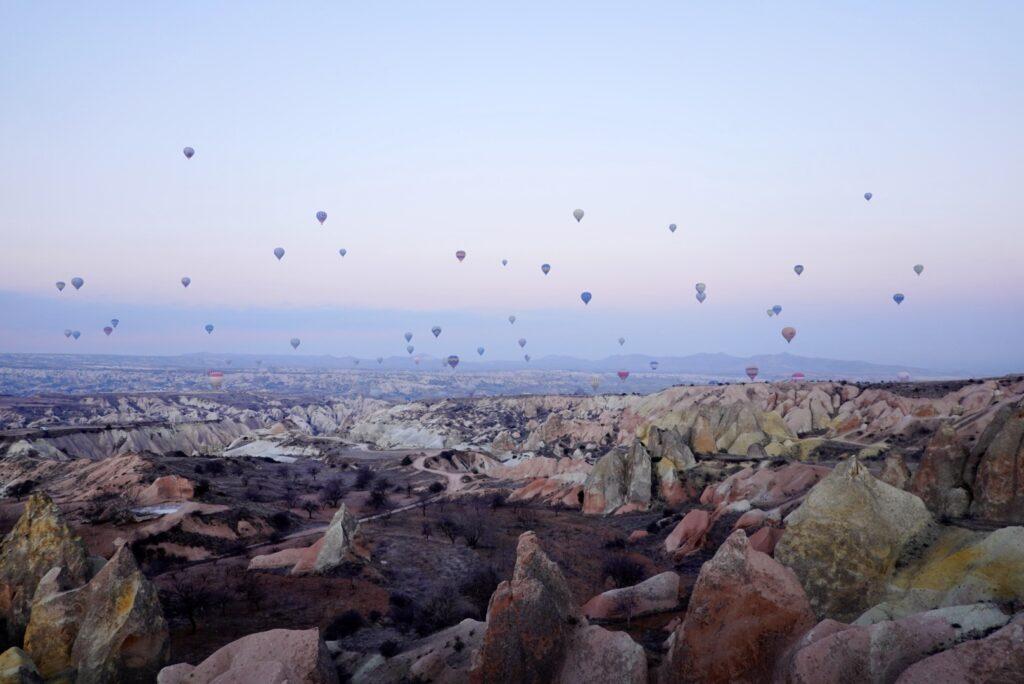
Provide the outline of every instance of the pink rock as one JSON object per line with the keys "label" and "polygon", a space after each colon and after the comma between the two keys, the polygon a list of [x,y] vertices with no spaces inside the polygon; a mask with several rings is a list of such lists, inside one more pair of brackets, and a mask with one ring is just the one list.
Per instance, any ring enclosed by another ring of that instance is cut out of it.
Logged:
{"label": "pink rock", "polygon": [[637,543],[651,535],[648,531],[644,529],[637,529],[630,533],[627,540],[629,543],[633,544]]}
{"label": "pink rock", "polygon": [[174,475],[159,477],[138,495],[136,503],[140,506],[149,506],[167,502],[185,501],[191,499],[194,493],[192,483],[186,478]]}
{"label": "pink rock", "polygon": [[904,671],[897,680],[897,684],[941,684],[957,682],[981,683],[986,682],[1021,682],[1024,671],[1024,622],[1019,619],[987,637],[979,640],[965,642],[948,650],[921,660]]}
{"label": "pink rock", "polygon": [[771,556],[774,552],[774,548],[783,535],[784,530],[780,528],[766,526],[759,529],[750,537],[750,544],[753,549]]}
{"label": "pink rock", "polygon": [[674,572],[668,571],[650,578],[633,586],[607,591],[593,598],[583,606],[583,612],[589,618],[600,620],[627,620],[645,615],[673,610],[679,605],[680,577]]}
{"label": "pink rock", "polygon": [[707,533],[711,526],[711,516],[706,510],[694,509],[687,513],[668,536],[665,541],[665,549],[669,552],[678,552],[684,555],[694,552],[702,547]]}
{"label": "pink rock", "polygon": [[734,529],[743,529],[756,528],[762,526],[767,518],[767,512],[759,509],[752,509],[741,516],[734,525]]}

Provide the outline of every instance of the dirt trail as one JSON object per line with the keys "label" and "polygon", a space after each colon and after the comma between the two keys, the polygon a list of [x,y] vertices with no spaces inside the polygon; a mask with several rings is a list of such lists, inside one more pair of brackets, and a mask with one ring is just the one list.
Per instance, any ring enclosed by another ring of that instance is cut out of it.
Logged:
{"label": "dirt trail", "polygon": [[464,485],[461,479],[466,473],[455,473],[427,468],[425,464],[426,459],[432,456],[424,455],[417,458],[411,465],[417,470],[445,478],[447,481],[447,492],[453,493],[462,489]]}

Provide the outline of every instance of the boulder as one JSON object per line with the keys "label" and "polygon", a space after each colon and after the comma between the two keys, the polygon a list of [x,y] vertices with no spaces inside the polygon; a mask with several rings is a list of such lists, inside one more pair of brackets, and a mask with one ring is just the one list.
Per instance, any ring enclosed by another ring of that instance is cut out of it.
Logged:
{"label": "boulder", "polygon": [[648,676],[646,657],[643,647],[632,640],[627,633],[609,631],[594,625],[588,625],[576,630],[570,640],[558,680],[559,684],[601,684],[647,684]]}
{"label": "boulder", "polygon": [[906,489],[911,480],[911,474],[902,455],[899,452],[891,451],[886,456],[882,470],[879,476],[880,480],[898,489]]}
{"label": "boulder", "polygon": [[354,539],[359,527],[358,517],[349,512],[345,504],[341,504],[324,535],[322,545],[316,557],[313,570],[318,574],[328,574],[337,568],[351,556],[351,551]]}
{"label": "boulder", "polygon": [[161,476],[140,492],[136,500],[138,506],[149,506],[167,502],[174,502],[190,500],[195,493],[191,481],[186,478],[175,475]]}
{"label": "boulder", "polygon": [[896,621],[884,621],[868,626],[849,626],[829,620],[813,629],[797,644],[782,666],[776,680],[798,684],[815,684],[819,682],[860,682],[884,684],[894,682],[905,669],[933,653],[947,649],[961,642],[982,637],[1007,623],[1010,617],[989,603],[939,609],[906,617]]}
{"label": "boulder", "polygon": [[583,512],[590,514],[609,514],[627,505],[645,510],[650,504],[652,475],[651,458],[644,446],[639,440],[635,440],[629,451],[612,450],[597,461],[583,485],[584,497]]}
{"label": "boulder", "polygon": [[629,620],[636,617],[672,610],[678,606],[680,582],[679,575],[671,570],[652,577],[633,586],[610,590],[596,596],[586,603],[582,609],[587,618],[608,621]]}
{"label": "boulder", "polygon": [[42,684],[43,680],[31,659],[20,648],[12,647],[0,654],[0,684]]}
{"label": "boulder", "polygon": [[930,441],[922,457],[920,465],[914,475],[909,490],[921,498],[932,513],[939,517],[963,517],[967,512],[966,489],[963,474],[968,457],[968,452],[959,439],[955,430],[951,426],[946,425],[939,430]]}
{"label": "boulder", "polygon": [[661,674],[661,682],[763,682],[770,679],[776,660],[796,639],[814,624],[814,616],[804,591],[794,573],[768,556],[750,548],[745,532],[737,530],[722,544],[712,559],[703,565],[693,590],[684,621],[669,638],[669,649]]}
{"label": "boulder", "polygon": [[10,644],[20,644],[29,619],[31,603],[40,579],[52,568],[60,566],[66,570],[61,577],[64,589],[82,585],[89,579],[91,567],[85,545],[66,523],[59,509],[46,494],[34,494],[29,498],[22,515],[0,546],[0,647],[5,640]]}
{"label": "boulder", "polygon": [[905,551],[926,539],[933,528],[932,518],[920,498],[877,480],[856,458],[851,457],[835,467],[834,471],[810,490],[800,507],[786,518],[786,531],[775,548],[775,558],[795,571],[806,591],[811,604],[818,616],[847,620],[852,619],[877,602],[899,559]]}
{"label": "boulder", "polygon": [[31,618],[25,633],[25,649],[37,664],[44,677],[50,678],[72,670],[76,671],[76,684],[88,684],[115,681],[151,681],[165,662],[169,651],[169,634],[155,587],[140,572],[129,548],[122,545],[95,577],[84,586],[60,592],[62,568],[53,568],[40,582],[32,607]]}
{"label": "boulder", "polygon": [[766,526],[760,528],[750,536],[750,546],[755,550],[773,557],[775,548],[778,542],[783,536],[784,530],[780,528],[770,526]]}
{"label": "boulder", "polygon": [[1019,618],[985,638],[966,642],[917,662],[905,670],[897,680],[897,684],[941,684],[958,682],[985,683],[1020,682],[1024,667],[1024,620]]}
{"label": "boulder", "polygon": [[667,552],[685,556],[698,550],[703,547],[706,536],[712,525],[712,517],[708,512],[700,509],[693,509],[687,513],[666,538],[664,545]]}
{"label": "boulder", "polygon": [[973,497],[970,510],[974,517],[1005,523],[1024,523],[1024,401],[999,411],[982,435],[973,451],[965,472]]}
{"label": "boulder", "polygon": [[338,678],[326,646],[316,629],[304,630],[276,629],[249,635],[223,646],[195,667],[181,664],[165,668],[159,674],[159,684],[253,684],[257,682],[271,682],[285,684],[337,684]]}
{"label": "boulder", "polygon": [[361,663],[353,672],[351,680],[354,684],[405,684],[409,682],[434,682],[440,684],[466,681],[473,653],[481,643],[486,623],[466,618],[458,624],[425,637],[414,643],[400,653],[389,658],[374,654]]}

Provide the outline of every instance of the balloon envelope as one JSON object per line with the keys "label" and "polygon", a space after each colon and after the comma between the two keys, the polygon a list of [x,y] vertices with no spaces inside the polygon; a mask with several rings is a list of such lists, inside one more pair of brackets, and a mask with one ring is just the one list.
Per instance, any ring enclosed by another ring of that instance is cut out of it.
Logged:
{"label": "balloon envelope", "polygon": [[649,361],[649,365],[652,371],[657,369],[659,366],[659,362],[655,360]]}
{"label": "balloon envelope", "polygon": [[705,292],[706,288],[706,284],[702,282],[697,282],[695,286],[696,291],[701,293]]}
{"label": "balloon envelope", "polygon": [[316,218],[321,225],[326,221],[327,217],[327,213],[321,210],[316,213]]}
{"label": "balloon envelope", "polygon": [[66,338],[70,338],[72,335],[72,330],[68,329],[65,329],[64,331],[64,335]]}
{"label": "balloon envelope", "polygon": [[593,375],[590,384],[595,391],[601,382],[601,378],[597,375]]}
{"label": "balloon envelope", "polygon": [[675,224],[670,224],[669,227],[670,232],[674,233],[677,229],[677,225]]}
{"label": "balloon envelope", "polygon": [[580,222],[584,216],[584,211],[580,209],[576,209],[573,211],[573,215],[577,222]]}
{"label": "balloon envelope", "polygon": [[64,290],[66,286],[65,282],[61,281],[57,281],[55,284],[58,291],[62,291]]}
{"label": "balloon envelope", "polygon": [[697,292],[696,294],[696,298],[698,302],[702,303],[704,302],[706,298],[706,294],[703,292]]}
{"label": "balloon envelope", "polygon": [[297,349],[301,342],[299,338],[291,338],[290,343],[293,349]]}
{"label": "balloon envelope", "polygon": [[624,337],[621,337],[617,339],[620,346],[623,346],[626,340]]}
{"label": "balloon envelope", "polygon": [[447,363],[450,367],[454,369],[459,363],[459,357],[456,355],[451,355],[447,357]]}
{"label": "balloon envelope", "polygon": [[195,152],[192,147],[187,146],[183,148],[183,152],[184,156],[188,159],[192,158]]}
{"label": "balloon envelope", "polygon": [[899,305],[904,301],[905,297],[902,293],[897,293],[893,295],[893,299],[897,305]]}
{"label": "balloon envelope", "polygon": [[772,310],[775,315],[779,315],[781,313],[782,309],[781,305],[775,304],[772,308]]}
{"label": "balloon envelope", "polygon": [[191,281],[192,280],[188,277],[182,277],[180,283],[186,288],[190,285]]}
{"label": "balloon envelope", "polygon": [[864,199],[868,201],[872,200],[873,194],[870,192],[866,192],[864,195]]}
{"label": "balloon envelope", "polygon": [[592,297],[591,293],[589,291],[585,291],[581,293],[581,299],[585,305],[589,304],[589,301],[591,301]]}
{"label": "balloon envelope", "polygon": [[781,333],[788,343],[795,337],[796,333],[796,329],[792,327],[786,327],[782,329]]}
{"label": "balloon envelope", "polygon": [[407,342],[411,342],[412,336],[413,338],[413,333],[411,332],[405,332],[404,334],[404,338]]}
{"label": "balloon envelope", "polygon": [[502,259],[501,262],[502,266],[507,266],[508,262],[508,260],[506,259]]}
{"label": "balloon envelope", "polygon": [[621,370],[616,373],[617,374],[620,380],[624,381],[629,377],[630,373],[629,371]]}
{"label": "balloon envelope", "polygon": [[84,280],[80,277],[76,277],[71,280],[72,286],[77,290],[81,288],[84,284]]}
{"label": "balloon envelope", "polygon": [[103,333],[104,331],[105,335],[109,336],[113,333],[113,328],[111,326],[107,326],[103,328]]}
{"label": "balloon envelope", "polygon": [[510,315],[508,318],[508,322],[509,320],[510,324],[514,324],[516,321],[516,317],[515,315]]}
{"label": "balloon envelope", "polygon": [[544,263],[546,264],[542,264],[541,268],[542,272],[546,275],[550,272],[551,268],[550,264]]}
{"label": "balloon envelope", "polygon": [[478,355],[482,356],[485,352],[485,348],[481,346],[482,347],[478,347],[477,350]]}
{"label": "balloon envelope", "polygon": [[467,253],[463,250],[458,250],[455,255],[458,261],[461,262],[465,259]]}
{"label": "balloon envelope", "polygon": [[925,267],[921,264],[916,264],[913,268],[914,272],[919,276],[923,272],[924,268]]}
{"label": "balloon envelope", "polygon": [[528,354],[524,354],[524,359],[527,363],[528,362],[531,360],[531,356]]}
{"label": "balloon envelope", "polygon": [[215,389],[219,389],[222,385],[224,380],[224,376],[222,372],[218,371],[210,371],[208,374],[208,378],[210,383]]}
{"label": "balloon envelope", "polygon": [[748,366],[745,370],[748,377],[753,381],[757,376],[759,372],[759,368],[756,366]]}
{"label": "balloon envelope", "polygon": [[383,357],[377,357],[376,360],[378,364],[382,364],[383,360]]}
{"label": "balloon envelope", "polygon": [[795,265],[793,269],[798,276],[802,274],[804,270],[804,266],[799,264]]}
{"label": "balloon envelope", "polygon": [[442,330],[439,326],[434,326],[431,330],[432,333],[435,337],[436,338],[441,334]]}
{"label": "balloon envelope", "polygon": [[81,332],[76,330],[72,333],[73,338],[76,340],[81,336]]}
{"label": "balloon envelope", "polygon": [[769,317],[773,317],[775,314],[774,310],[772,308],[768,308],[766,311],[766,312]]}
{"label": "balloon envelope", "polygon": [[897,379],[902,382],[908,382],[911,378],[911,374],[906,371],[901,371],[897,373]]}
{"label": "balloon envelope", "polygon": [[407,345],[406,350],[410,356],[414,351],[414,346],[412,345]]}
{"label": "balloon envelope", "polygon": [[204,327],[205,331],[209,334],[213,333],[214,327],[212,324],[206,324]]}
{"label": "balloon envelope", "polygon": [[528,341],[524,338],[520,338],[517,342],[520,347],[523,348],[526,346],[527,342]]}
{"label": "balloon envelope", "polygon": [[115,328],[117,328],[119,324],[119,319],[111,319],[111,326]]}
{"label": "balloon envelope", "polygon": [[278,260],[281,260],[285,254],[285,249],[278,247],[273,250],[273,253]]}
{"label": "balloon envelope", "polygon": [[805,379],[805,374],[802,372],[794,372],[792,375],[792,379],[795,381],[801,381]]}
{"label": "balloon envelope", "polygon": [[341,257],[345,257],[347,254],[347,249],[343,248],[339,249],[339,254]]}

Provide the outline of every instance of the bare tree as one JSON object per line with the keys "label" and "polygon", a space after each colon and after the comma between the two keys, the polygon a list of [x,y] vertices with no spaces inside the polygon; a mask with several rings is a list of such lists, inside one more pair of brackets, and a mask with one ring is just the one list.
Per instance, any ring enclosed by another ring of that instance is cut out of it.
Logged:
{"label": "bare tree", "polygon": [[438,523],[438,527],[444,535],[448,537],[451,543],[454,544],[461,531],[459,524],[451,518],[447,516],[441,518]]}
{"label": "bare tree", "polygon": [[307,500],[302,501],[301,508],[306,511],[308,515],[308,519],[311,519],[313,514],[317,511],[320,507],[318,503],[312,500]]}
{"label": "bare tree", "polygon": [[345,496],[347,492],[340,480],[333,479],[326,482],[319,495],[321,501],[333,508],[339,507],[341,501]]}

